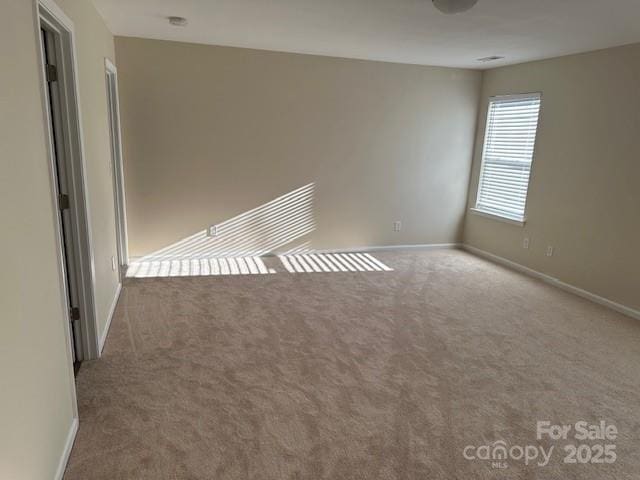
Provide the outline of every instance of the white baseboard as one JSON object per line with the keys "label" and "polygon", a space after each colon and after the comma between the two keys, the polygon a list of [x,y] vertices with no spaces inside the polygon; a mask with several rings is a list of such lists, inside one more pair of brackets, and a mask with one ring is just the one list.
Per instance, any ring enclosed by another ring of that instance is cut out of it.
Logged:
{"label": "white baseboard", "polygon": [[116,290],[108,315],[106,324],[104,330],[101,334],[99,341],[99,355],[101,355],[111,324],[117,303],[118,302],[122,287],[122,283],[119,283]]}
{"label": "white baseboard", "polygon": [[466,244],[461,247],[467,251],[474,254],[530,276],[561,289],[579,296],[633,318],[640,320],[640,311],[634,309],[564,282],[556,278],[537,271],[507,259]]}
{"label": "white baseboard", "polygon": [[55,475],[54,480],[62,480],[64,475],[67,464],[69,459],[79,426],[79,422],[77,417],[74,417],[69,431],[67,437],[65,444]]}
{"label": "white baseboard", "polygon": [[421,244],[399,245],[377,246],[366,246],[349,248],[335,249],[329,249],[321,250],[311,249],[309,253],[324,254],[347,253],[354,253],[383,251],[406,250],[421,250],[444,249],[454,249],[461,248],[463,244],[455,243],[445,243],[441,244]]}

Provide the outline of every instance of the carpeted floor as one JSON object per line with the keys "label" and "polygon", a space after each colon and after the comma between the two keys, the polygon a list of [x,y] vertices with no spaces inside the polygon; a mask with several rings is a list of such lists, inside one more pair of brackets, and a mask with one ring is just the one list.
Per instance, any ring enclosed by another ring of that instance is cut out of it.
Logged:
{"label": "carpeted floor", "polygon": [[[460,479],[640,479],[640,322],[458,250],[378,253],[376,257],[395,270],[378,272],[288,273],[280,268],[277,274],[189,278],[127,279],[101,360],[84,363],[78,378],[80,426],[65,480],[300,479]],[[565,444],[580,444],[570,432],[568,440],[536,439],[536,420],[568,425],[580,421],[613,423],[619,432],[615,440],[585,442],[591,444],[616,444],[614,464],[564,464]],[[547,466],[525,465],[523,459],[508,458],[506,466],[463,456],[484,456],[478,448],[502,440],[508,446],[555,448]]]}

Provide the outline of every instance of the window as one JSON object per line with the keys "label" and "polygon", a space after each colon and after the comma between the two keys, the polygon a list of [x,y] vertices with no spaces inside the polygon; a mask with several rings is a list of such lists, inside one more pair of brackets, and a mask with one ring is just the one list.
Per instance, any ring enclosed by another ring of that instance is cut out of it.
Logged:
{"label": "window", "polygon": [[541,100],[540,94],[492,97],[489,104],[479,184],[475,208],[475,212],[501,217],[521,223],[525,221],[525,207],[536,138]]}

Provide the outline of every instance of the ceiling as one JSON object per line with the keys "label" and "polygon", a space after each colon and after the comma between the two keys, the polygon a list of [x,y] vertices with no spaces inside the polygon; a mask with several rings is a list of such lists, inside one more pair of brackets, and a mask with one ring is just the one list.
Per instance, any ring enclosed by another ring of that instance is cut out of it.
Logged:
{"label": "ceiling", "polygon": [[[442,14],[434,8],[430,0],[93,0],[114,35],[181,41],[404,63],[472,68],[486,68],[640,42],[640,0],[482,0],[469,12],[449,16]],[[187,17],[189,24],[185,27],[170,26],[166,18],[171,15]],[[481,64],[477,59],[493,55],[505,56],[504,60]]]}

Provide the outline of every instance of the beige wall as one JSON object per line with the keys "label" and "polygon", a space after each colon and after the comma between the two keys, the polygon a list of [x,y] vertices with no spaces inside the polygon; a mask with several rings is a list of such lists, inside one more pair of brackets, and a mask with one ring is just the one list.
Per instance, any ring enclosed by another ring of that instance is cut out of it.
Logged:
{"label": "beige wall", "polygon": [[[473,71],[372,62],[118,37],[116,41],[121,103],[130,252],[134,256],[145,255],[308,183],[316,183],[315,212],[316,232],[289,245],[310,239],[316,249],[401,244],[460,242],[470,167],[481,73]],[[393,233],[393,221],[402,220],[402,232]]]}
{"label": "beige wall", "polygon": [[[57,251],[53,203],[41,94],[33,2],[26,0],[3,2],[3,25],[0,31],[0,61],[2,76],[0,83],[0,143],[1,147],[0,192],[0,207],[2,267],[0,277],[0,382],[0,478],[15,480],[39,480],[55,478],[76,410],[72,367],[67,335],[68,316],[64,309]],[[117,280],[110,267],[110,257],[115,254],[112,187],[109,169],[109,153],[103,59],[105,55],[113,57],[113,40],[89,1],[77,0],[59,3],[76,24],[81,105],[85,140],[88,184],[94,246],[99,320],[103,326]]]}
{"label": "beige wall", "polygon": [[[493,95],[540,91],[543,95],[538,138],[529,191],[525,227],[520,227],[469,214],[466,219],[465,242],[629,307],[640,310],[640,256],[637,249],[640,235],[640,61],[640,45],[624,47],[530,63],[487,71],[484,76],[481,110],[468,206],[475,201],[488,97]],[[530,250],[522,249],[523,237],[530,237]],[[547,244],[555,248],[553,257],[545,257]]]}
{"label": "beige wall", "polygon": [[113,181],[105,73],[105,58],[109,58],[115,65],[114,39],[90,1],[84,0],[56,0],[58,4],[74,23],[76,39],[80,104],[84,139],[86,173],[95,270],[95,299],[99,336],[104,334],[110,311],[119,282],[118,273],[112,270],[111,257],[117,258]]}
{"label": "beige wall", "polygon": [[43,116],[33,6],[32,2],[18,0],[3,3],[3,26],[0,30],[0,62],[2,74],[0,93],[0,143],[1,147],[0,190],[1,255],[0,284],[0,478],[15,480],[33,480],[52,479],[57,468],[74,415],[73,376],[65,329],[68,320],[63,307],[57,257],[54,217]]}

